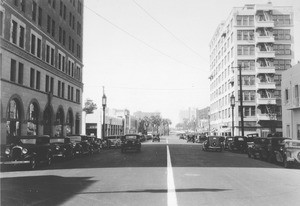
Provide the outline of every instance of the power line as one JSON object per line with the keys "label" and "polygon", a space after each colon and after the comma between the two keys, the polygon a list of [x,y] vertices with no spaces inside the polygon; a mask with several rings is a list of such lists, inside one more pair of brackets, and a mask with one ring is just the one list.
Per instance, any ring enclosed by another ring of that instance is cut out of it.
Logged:
{"label": "power line", "polygon": [[207,58],[206,58],[202,56],[196,51],[185,43],[185,42],[180,39],[172,32],[162,24],[155,18],[143,7],[134,0],[132,0],[139,8],[149,16],[152,20],[158,24],[166,31],[175,39],[183,45],[188,49],[199,57],[206,61],[207,61]]}
{"label": "power line", "polygon": [[86,8],[97,16],[113,26],[119,30],[125,33],[134,39],[148,47],[164,56],[165,56],[174,61],[175,62],[176,62],[191,68],[196,69],[199,71],[201,68],[190,65],[187,64],[177,59],[176,59],[169,55],[152,46],[146,42],[139,38],[135,36],[129,32],[117,25],[112,22],[108,19],[101,15],[95,11],[91,9],[85,5],[83,6]]}

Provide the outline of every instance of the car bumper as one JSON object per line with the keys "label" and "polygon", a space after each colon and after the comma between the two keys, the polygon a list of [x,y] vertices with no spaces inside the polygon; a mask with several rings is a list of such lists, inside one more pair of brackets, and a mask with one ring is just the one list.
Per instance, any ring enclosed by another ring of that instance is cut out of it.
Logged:
{"label": "car bumper", "polygon": [[26,164],[30,164],[30,161],[29,160],[26,160],[22,161],[9,161],[1,162],[0,164],[3,165],[13,165]]}

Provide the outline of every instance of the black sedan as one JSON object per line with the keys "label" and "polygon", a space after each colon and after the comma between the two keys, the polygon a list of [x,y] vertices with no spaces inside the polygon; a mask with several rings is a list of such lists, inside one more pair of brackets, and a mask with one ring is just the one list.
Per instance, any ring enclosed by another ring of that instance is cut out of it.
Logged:
{"label": "black sedan", "polygon": [[128,151],[129,150],[133,150],[139,152],[141,151],[141,148],[140,135],[134,134],[129,134],[125,135],[122,139],[121,144],[121,151],[124,152]]}

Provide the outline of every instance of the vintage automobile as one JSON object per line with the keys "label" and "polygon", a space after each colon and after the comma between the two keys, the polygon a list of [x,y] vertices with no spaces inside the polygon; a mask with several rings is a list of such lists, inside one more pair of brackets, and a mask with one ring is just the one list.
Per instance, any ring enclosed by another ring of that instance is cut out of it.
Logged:
{"label": "vintage automobile", "polygon": [[208,136],[207,140],[204,141],[202,146],[202,150],[205,151],[209,151],[209,150],[222,152],[222,151],[224,147],[224,142],[225,138],[222,136]]}
{"label": "vintage automobile", "polygon": [[112,135],[114,136],[109,136],[107,137],[108,143],[108,148],[120,148],[121,146],[121,135]]}
{"label": "vintage automobile", "polygon": [[123,153],[127,151],[128,150],[134,150],[138,152],[142,151],[141,150],[141,146],[140,137],[138,134],[128,134],[122,137],[121,152]]}
{"label": "vintage automobile", "polygon": [[60,137],[62,138],[51,138],[50,140],[50,144],[52,152],[53,157],[65,159],[68,158],[74,158],[75,154],[74,153],[74,147],[72,143],[71,142],[69,137],[64,137],[66,138]]}
{"label": "vintage automobile", "polygon": [[228,146],[231,141],[233,141],[233,137],[229,136],[228,135],[225,139],[224,144],[224,150],[228,150]]}
{"label": "vintage automobile", "polygon": [[49,166],[52,162],[52,153],[50,145],[50,136],[18,136],[16,137],[11,137],[10,143],[6,145],[4,157],[1,158],[1,165],[15,166],[22,165],[26,165],[30,167],[30,169],[35,169],[40,163],[44,163]]}
{"label": "vintage automobile", "polygon": [[159,134],[155,134],[154,136],[153,134],[152,142],[156,141],[160,142],[160,138]]}
{"label": "vintage automobile", "polygon": [[73,148],[75,156],[90,155],[92,154],[92,149],[91,145],[88,140],[87,136],[83,135],[71,135],[67,137],[69,137],[72,144],[73,144]]}
{"label": "vintage automobile", "polygon": [[294,140],[286,139],[282,142],[282,146],[276,150],[274,150],[275,157],[275,161],[283,164],[284,167],[287,168],[294,166],[300,166],[300,140]]}
{"label": "vintage automobile", "polygon": [[265,150],[267,146],[268,142],[268,139],[264,137],[255,137],[253,141],[253,145],[250,147],[248,147],[248,157],[250,158],[254,157],[252,158],[260,158],[261,160],[262,156],[262,150]]}
{"label": "vintage automobile", "polygon": [[231,151],[238,151],[243,153],[247,153],[247,151],[248,147],[246,137],[239,136],[235,136],[231,138],[233,139],[232,140],[228,142],[228,150]]}
{"label": "vintage automobile", "polygon": [[99,153],[102,147],[102,143],[101,139],[96,138],[98,137],[92,136],[86,136],[87,139],[90,144],[93,155],[95,153]]}
{"label": "vintage automobile", "polygon": [[191,142],[195,143],[196,139],[195,135],[193,134],[188,134],[186,140],[187,138],[187,142]]}
{"label": "vintage automobile", "polygon": [[262,148],[261,152],[261,156],[259,157],[263,160],[266,160],[270,162],[274,162],[275,160],[275,151],[280,151],[278,150],[282,149],[284,140],[289,139],[291,138],[275,137],[267,137],[267,146]]}

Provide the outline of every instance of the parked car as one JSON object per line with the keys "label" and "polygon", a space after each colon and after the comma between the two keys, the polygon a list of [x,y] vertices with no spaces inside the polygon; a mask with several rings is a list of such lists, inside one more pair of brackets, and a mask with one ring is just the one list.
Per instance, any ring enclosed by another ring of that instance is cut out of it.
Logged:
{"label": "parked car", "polygon": [[231,151],[237,151],[247,153],[248,146],[247,143],[246,137],[239,136],[236,136],[232,137],[232,140],[228,142],[228,150]]}
{"label": "parked car", "polygon": [[35,169],[40,163],[44,163],[49,166],[52,162],[52,153],[50,145],[50,136],[18,136],[16,137],[11,137],[12,139],[10,143],[6,145],[4,153],[5,153],[1,160],[1,165],[15,166],[22,165],[28,165],[31,169]]}
{"label": "parked car", "polygon": [[153,136],[152,141],[152,142],[156,141],[160,142],[160,138],[159,134],[157,134]]}
{"label": "parked car", "polygon": [[228,135],[225,139],[224,144],[224,150],[228,150],[228,146],[231,141],[233,141],[233,137],[229,136]]}
{"label": "parked car", "polygon": [[286,140],[288,139],[284,140],[284,144],[281,150],[275,152],[276,156],[276,161],[280,162],[280,160],[282,160],[284,167],[287,168],[294,166],[300,166],[300,140]]}
{"label": "parked car", "polygon": [[90,155],[92,154],[92,149],[91,145],[88,141],[88,140],[87,136],[81,135],[70,135],[72,136],[68,136],[73,145],[74,149],[73,148],[75,156]]}
{"label": "parked car", "polygon": [[122,152],[126,152],[128,150],[134,150],[138,152],[142,151],[141,150],[141,147],[140,136],[136,134],[129,134],[125,135],[122,139],[121,150]]}
{"label": "parked car", "polygon": [[98,137],[92,136],[86,136],[87,139],[90,144],[92,152],[93,153],[99,153],[102,147],[102,143],[101,139],[96,138]]}
{"label": "parked car", "polygon": [[266,160],[270,162],[274,162],[275,160],[275,151],[279,151],[283,147],[285,138],[286,139],[290,139],[289,138],[277,137],[267,137],[267,146],[262,148],[261,152],[261,156],[259,157],[263,160]]}
{"label": "parked car", "polygon": [[108,136],[107,138],[108,144],[108,148],[120,148],[121,146],[121,135],[117,136],[119,135],[115,135],[111,136]]}
{"label": "parked car", "polygon": [[202,150],[205,151],[211,150],[215,151],[219,151],[221,152],[223,150],[224,146],[224,142],[225,138],[222,136],[208,136],[207,140],[204,141],[202,146]]}
{"label": "parked car", "polygon": [[149,140],[153,139],[153,135],[151,134],[147,134],[146,137],[147,140]]}
{"label": "parked car", "polygon": [[51,138],[50,140],[50,144],[52,152],[52,156],[55,157],[64,159],[67,158],[74,158],[75,154],[74,153],[74,147],[72,143],[71,142],[69,137],[64,137],[66,138]]}
{"label": "parked car", "polygon": [[180,134],[179,137],[179,139],[185,139],[185,138],[184,134]]}
{"label": "parked car", "polygon": [[191,142],[195,143],[195,139],[196,141],[195,136],[194,134],[188,134],[187,137],[187,142]]}
{"label": "parked car", "polygon": [[265,150],[267,146],[268,142],[268,139],[264,137],[255,137],[253,141],[253,145],[250,147],[248,147],[248,157],[250,158],[254,157],[252,158],[258,158],[262,159],[262,150]]}

